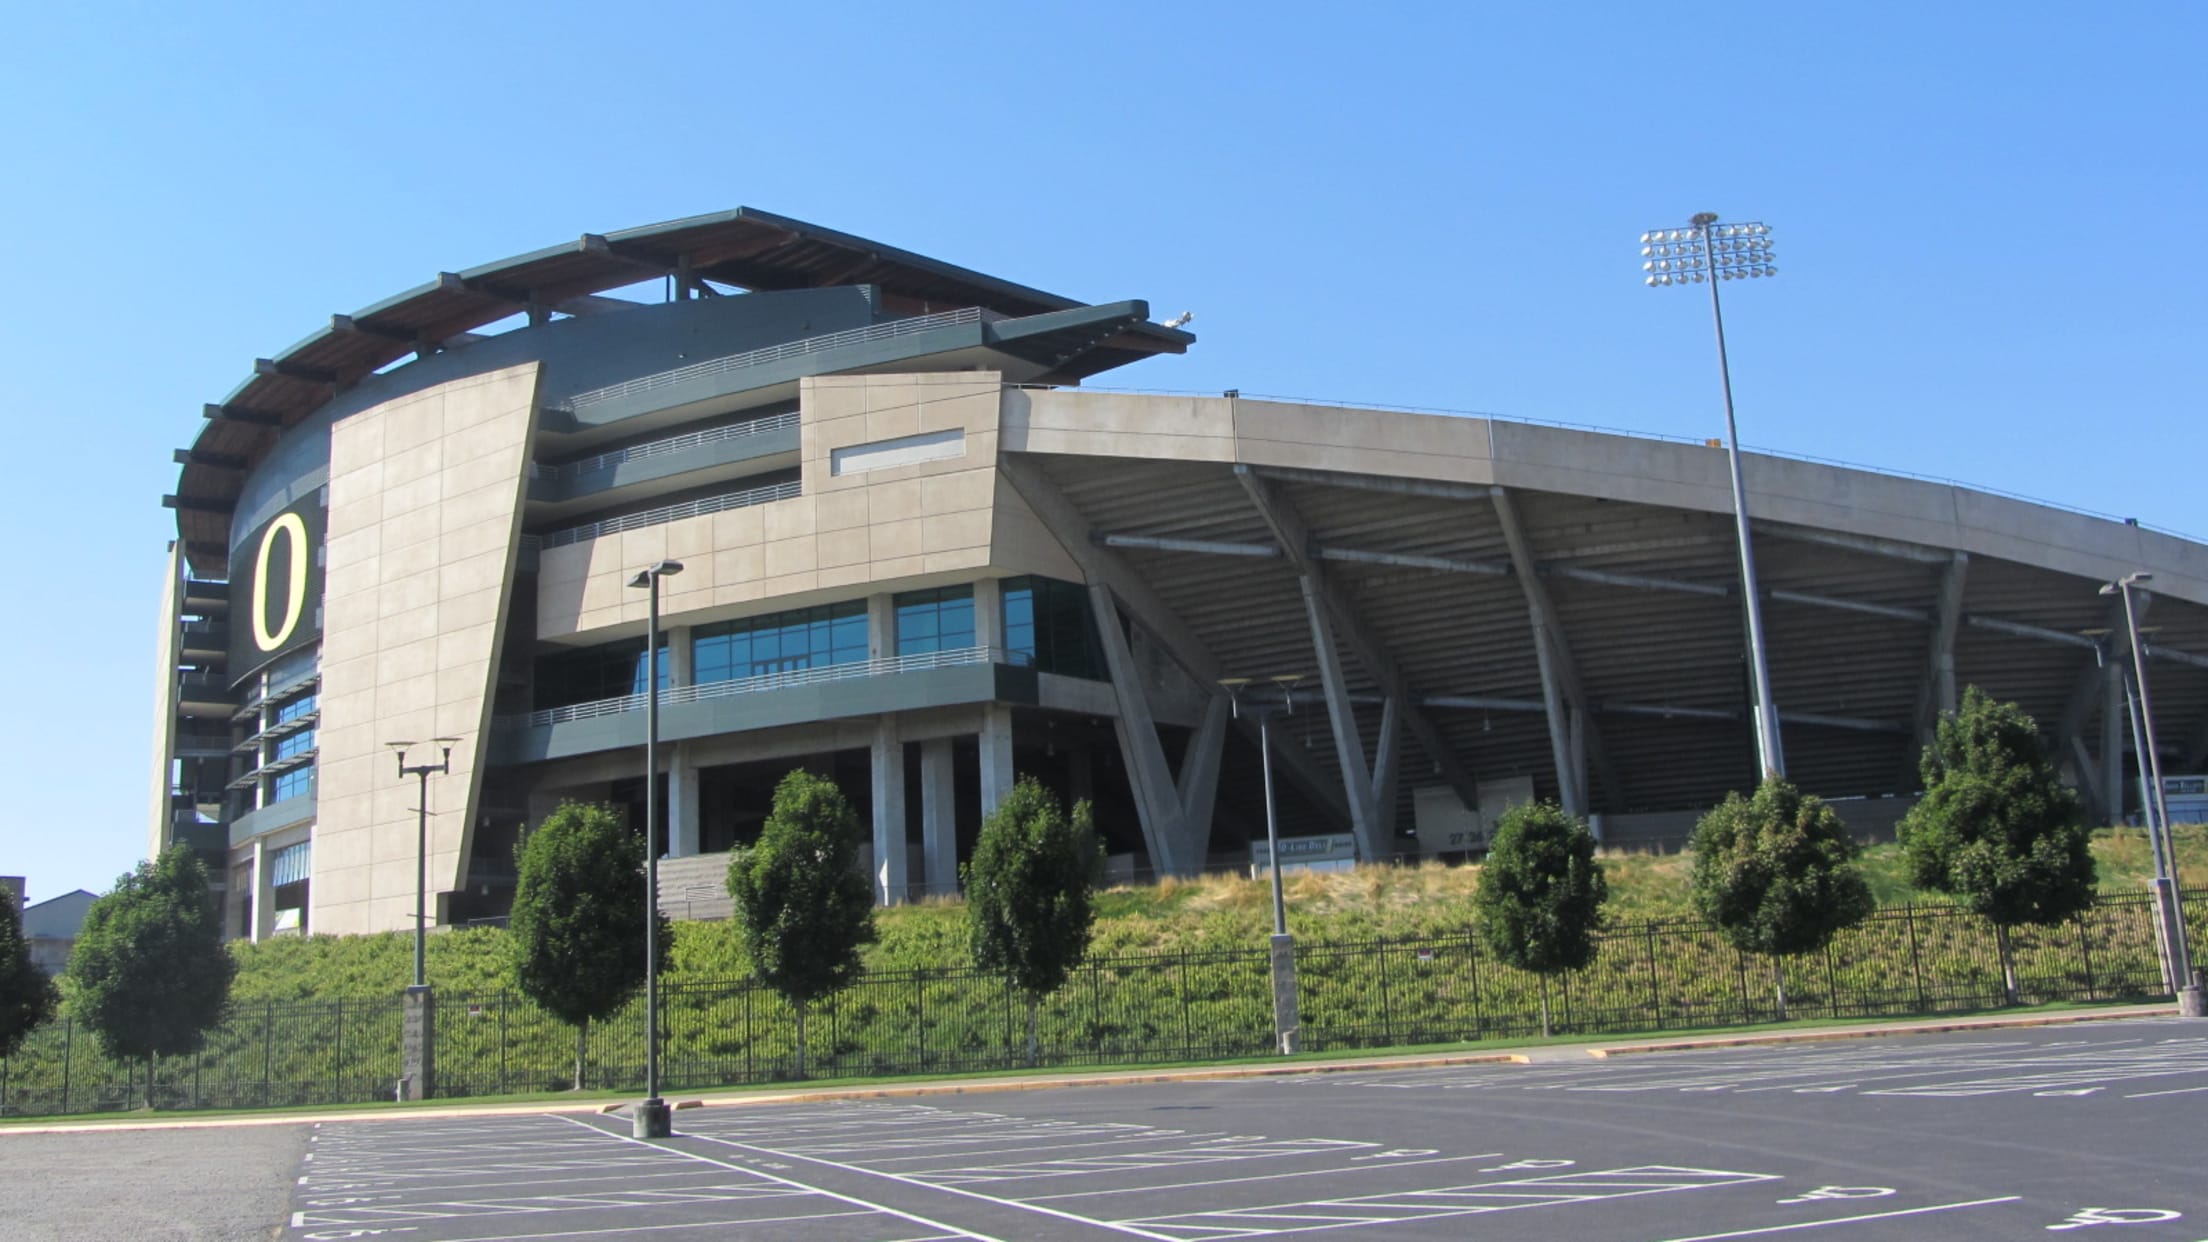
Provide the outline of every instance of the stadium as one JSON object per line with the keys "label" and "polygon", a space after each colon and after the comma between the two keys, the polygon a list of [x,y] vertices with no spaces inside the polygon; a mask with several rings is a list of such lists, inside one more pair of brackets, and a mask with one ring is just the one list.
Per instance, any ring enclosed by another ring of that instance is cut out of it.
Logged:
{"label": "stadium", "polygon": [[[680,917],[722,914],[726,853],[756,837],[779,776],[798,765],[835,777],[872,831],[866,866],[883,903],[952,891],[983,816],[1021,775],[1093,803],[1117,875],[1178,875],[1248,864],[1267,823],[1260,731],[1269,733],[1284,857],[1339,863],[1474,854],[1502,806],[1553,797],[1617,845],[1677,843],[1703,808],[1758,778],[1755,695],[1727,454],[1721,443],[1287,400],[1083,388],[1099,375],[1195,344],[1136,300],[1088,304],[763,211],[743,209],[581,239],[437,278],[345,316],[255,366],[181,450],[158,660],[149,845],[189,844],[221,879],[234,936],[408,928],[419,874],[417,782],[396,769],[449,755],[449,772],[428,777],[427,885],[436,923],[497,919],[511,904],[516,842],[565,798],[662,808],[662,902]],[[2208,546],[2135,524],[1929,479],[1754,453],[1742,463],[1770,683],[1786,774],[1868,835],[1887,831],[1914,798],[1920,747],[1967,684],[2026,707],[2098,822],[2134,814],[2144,787],[2127,720],[2138,696],[2122,605],[2102,585],[2147,572],[2140,631],[2166,788],[2196,792],[2208,760]],[[645,779],[646,568],[673,561],[660,583],[660,771]]]}

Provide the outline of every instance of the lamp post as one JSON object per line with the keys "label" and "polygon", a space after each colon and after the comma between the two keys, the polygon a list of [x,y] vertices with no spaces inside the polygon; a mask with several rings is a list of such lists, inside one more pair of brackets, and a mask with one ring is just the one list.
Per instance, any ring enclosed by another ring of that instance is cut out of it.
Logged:
{"label": "lamp post", "polygon": [[2146,797],[2142,810],[2147,822],[2150,850],[2154,858],[2153,888],[2167,975],[2177,999],[2181,1015],[2191,1017],[2208,1016],[2208,1004],[2190,966],[2181,895],[2174,872],[2174,859],[2154,728],[2153,714],[2132,590],[2152,580],[2152,574],[2135,572],[2101,587],[2100,594],[2121,596],[2138,695],[2136,732],[2144,750]]}
{"label": "lamp post", "polygon": [[626,585],[647,590],[649,599],[647,628],[645,821],[647,902],[645,991],[646,1001],[646,1098],[637,1106],[633,1119],[633,1136],[640,1139],[663,1138],[671,1135],[671,1112],[659,1093],[659,1030],[657,992],[659,913],[657,902],[657,862],[659,855],[657,800],[659,709],[659,627],[660,579],[682,572],[680,561],[662,560],[637,573]]}
{"label": "lamp post", "polygon": [[409,776],[419,778],[418,799],[417,882],[412,986],[417,989],[425,988],[426,880],[427,780],[431,774],[449,774],[450,749],[461,739],[454,737],[439,737],[431,740],[443,751],[440,762],[434,765],[425,763],[409,766],[406,762],[407,748],[416,744],[411,741],[386,742],[387,746],[395,751],[402,780]]}
{"label": "lamp post", "polygon": [[1753,677],[1756,692],[1755,731],[1759,760],[1764,776],[1784,776],[1784,762],[1775,704],[1769,683],[1767,658],[1733,403],[1718,286],[1719,281],[1775,276],[1768,226],[1759,222],[1719,224],[1715,213],[1705,212],[1694,214],[1687,228],[1655,229],[1641,234],[1643,267],[1649,287],[1708,283],[1715,330],[1726,421],[1726,439]]}
{"label": "lamp post", "polygon": [[1246,710],[1255,715],[1259,723],[1270,880],[1274,920],[1270,948],[1277,1044],[1282,1055],[1294,1055],[1300,1048],[1300,1022],[1292,938],[1287,929],[1268,724],[1275,713],[1293,710],[1290,689],[1297,676],[1277,676],[1271,679],[1279,691],[1279,701],[1245,701],[1243,695],[1252,682],[1247,678],[1221,679],[1238,717]]}

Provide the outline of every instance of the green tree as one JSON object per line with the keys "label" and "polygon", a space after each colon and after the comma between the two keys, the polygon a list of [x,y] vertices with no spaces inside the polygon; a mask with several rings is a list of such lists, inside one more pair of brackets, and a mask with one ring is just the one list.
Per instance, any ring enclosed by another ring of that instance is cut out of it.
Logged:
{"label": "green tree", "polygon": [[12,893],[0,888],[0,1060],[13,1056],[33,1029],[51,1019],[58,1007],[59,995],[51,980],[31,960],[29,947],[22,934],[20,916]]}
{"label": "green tree", "polygon": [[1481,871],[1474,899],[1475,923],[1487,947],[1505,964],[1540,975],[1543,1037],[1552,1033],[1548,977],[1588,966],[1596,952],[1594,933],[1600,925],[1607,888],[1602,868],[1594,859],[1595,842],[1586,825],[1551,802],[1513,806],[1501,819]]}
{"label": "green tree", "polygon": [[1939,721],[1935,742],[1925,749],[1920,767],[1926,793],[1898,825],[1899,839],[1916,885],[1955,895],[1994,925],[2008,1004],[2021,999],[2009,932],[2019,925],[2052,926],[2070,920],[2092,904],[2096,876],[2087,831],[2075,793],[2063,785],[2041,746],[2035,722],[2014,703],[1996,703],[1975,686],[1968,688],[1958,712]]}
{"label": "green tree", "polygon": [[1775,775],[1766,779],[1751,798],[1734,792],[1700,819],[1693,834],[1692,898],[1698,912],[1718,925],[1736,949],[1771,956],[1780,1019],[1787,1016],[1782,958],[1823,949],[1838,931],[1862,922],[1875,908],[1874,898],[1855,861],[1857,849],[1835,811]]}
{"label": "green tree", "polygon": [[1027,1062],[1034,1066],[1039,1056],[1038,1010],[1041,999],[1060,987],[1088,950],[1095,915],[1092,894],[1103,856],[1088,801],[1076,802],[1069,820],[1054,795],[1032,777],[1025,777],[985,820],[971,860],[963,869],[970,948],[977,965],[1007,974],[1027,1002]]}
{"label": "green tree", "polygon": [[810,1003],[844,988],[860,973],[862,948],[875,940],[871,887],[858,866],[859,821],[836,784],[800,769],[791,771],[778,785],[758,843],[731,856],[727,882],[758,976],[794,1006],[797,1022],[796,1075],[805,1075],[806,1023]]}
{"label": "green tree", "polygon": [[70,1011],[94,1033],[107,1057],[131,1065],[143,1060],[146,1067],[145,1105],[154,1108],[154,1057],[195,1052],[223,1013],[237,965],[224,943],[220,914],[203,865],[187,847],[174,846],[119,878],[114,888],[89,907],[67,970],[73,984]]}
{"label": "green tree", "polygon": [[[576,1028],[575,1090],[585,1087],[589,1024],[609,1017],[631,999],[642,986],[646,969],[644,843],[612,805],[566,802],[556,809],[517,849],[518,882],[509,925],[514,974],[521,989],[554,1016]],[[671,940],[664,915],[658,927],[663,949]]]}

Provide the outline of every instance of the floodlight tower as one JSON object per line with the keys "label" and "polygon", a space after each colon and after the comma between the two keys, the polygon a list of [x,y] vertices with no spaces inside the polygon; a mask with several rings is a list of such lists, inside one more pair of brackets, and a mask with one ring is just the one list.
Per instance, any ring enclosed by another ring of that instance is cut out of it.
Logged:
{"label": "floodlight tower", "polygon": [[1726,421],[1726,438],[1753,678],[1756,693],[1755,732],[1760,766],[1765,777],[1785,775],[1776,708],[1769,682],[1767,656],[1734,411],[1718,286],[1720,281],[1776,276],[1768,226],[1759,222],[1719,224],[1716,213],[1704,212],[1693,215],[1687,228],[1653,229],[1641,235],[1643,266],[1648,287],[1708,284],[1715,328]]}

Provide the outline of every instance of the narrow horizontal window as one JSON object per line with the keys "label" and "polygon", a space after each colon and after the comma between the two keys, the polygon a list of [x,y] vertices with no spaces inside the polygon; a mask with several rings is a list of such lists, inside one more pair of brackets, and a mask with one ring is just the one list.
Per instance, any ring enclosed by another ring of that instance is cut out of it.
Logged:
{"label": "narrow horizontal window", "polygon": [[951,429],[834,449],[831,453],[831,474],[837,476],[964,456],[963,428]]}

